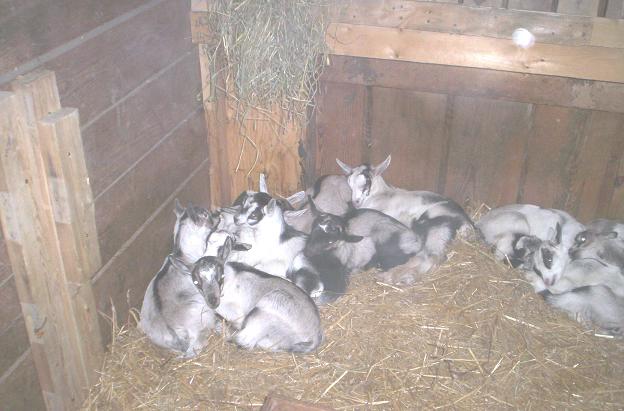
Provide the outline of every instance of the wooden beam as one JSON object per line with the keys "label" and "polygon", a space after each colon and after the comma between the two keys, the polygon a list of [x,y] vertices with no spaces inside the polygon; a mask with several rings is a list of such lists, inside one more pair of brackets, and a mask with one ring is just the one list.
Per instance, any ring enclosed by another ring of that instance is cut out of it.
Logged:
{"label": "wooden beam", "polygon": [[492,38],[460,35],[413,30],[408,30],[336,23],[330,25],[327,32],[327,40],[332,54],[446,65],[480,68],[534,74],[538,74],[624,83],[624,49],[611,49],[603,47],[582,46],[572,47],[539,43],[527,50],[520,49],[508,40]]}
{"label": "wooden beam", "polygon": [[538,75],[527,75],[520,73],[485,70],[467,67],[445,66],[408,62],[377,59],[365,59],[348,56],[332,56],[330,66],[326,68],[321,79],[335,84],[342,83],[381,87],[473,97],[482,97],[512,101],[624,113],[624,84],[581,80],[562,77]]}
{"label": "wooden beam", "polygon": [[[85,184],[86,174],[78,175],[80,155],[61,142],[79,138],[77,116],[62,114],[47,121],[40,131],[37,121],[60,108],[54,73],[40,72],[17,79],[12,85],[16,93],[0,93],[0,197],[1,201],[0,216],[32,349],[47,409],[74,409],[81,404],[100,364],[102,348],[90,284],[84,281],[85,271],[96,266],[98,255],[86,256],[93,244],[74,229],[83,223],[88,213],[88,206],[72,197],[74,188]],[[47,141],[57,137],[58,141]]]}
{"label": "wooden beam", "polygon": [[557,7],[557,13],[565,14],[569,14],[591,16],[599,16],[601,11],[606,5],[604,0],[558,0]]}
{"label": "wooden beam", "polygon": [[[397,28],[509,39],[516,28],[523,27],[535,34],[537,43],[624,48],[624,20],[613,18],[618,13],[624,14],[624,7],[611,11],[611,18],[604,18],[522,10],[510,10],[498,8],[460,6],[456,4],[447,4],[405,0],[361,0],[357,2],[350,2],[345,6],[333,8],[330,17],[330,22],[379,27]],[[213,38],[207,24],[207,10],[191,11],[193,42],[201,44]],[[622,2],[624,0],[610,0]]]}

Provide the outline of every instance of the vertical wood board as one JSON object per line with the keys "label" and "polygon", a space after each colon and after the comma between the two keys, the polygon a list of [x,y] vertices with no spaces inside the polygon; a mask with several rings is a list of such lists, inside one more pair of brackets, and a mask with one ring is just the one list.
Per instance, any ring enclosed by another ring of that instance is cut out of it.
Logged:
{"label": "vertical wood board", "polygon": [[369,161],[368,150],[366,146],[366,136],[371,133],[366,129],[369,122],[368,103],[368,92],[366,87],[354,85],[327,82],[322,84],[320,93],[318,97],[318,103],[316,129],[316,171],[317,177],[324,174],[338,174],[342,172],[334,160],[338,158],[351,166]]}
{"label": "vertical wood board", "polygon": [[372,87],[372,132],[371,163],[376,164],[384,160],[389,153],[393,155],[391,166],[384,174],[384,178],[390,183],[403,188],[419,190],[439,191],[440,169],[444,167],[448,147],[448,131],[445,125],[447,104],[447,95],[424,93],[384,88]]}
{"label": "vertical wood board", "polygon": [[531,127],[532,105],[522,103],[506,102],[477,98],[455,97],[453,105],[453,112],[445,194],[461,203],[465,199],[488,201],[494,204],[503,204],[516,202],[518,186],[521,177],[525,146]]}

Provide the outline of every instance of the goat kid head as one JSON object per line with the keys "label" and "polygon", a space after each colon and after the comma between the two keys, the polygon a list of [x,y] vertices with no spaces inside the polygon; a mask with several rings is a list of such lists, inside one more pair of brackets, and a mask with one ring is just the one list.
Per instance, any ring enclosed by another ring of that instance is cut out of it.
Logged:
{"label": "goat kid head", "polygon": [[219,223],[219,217],[208,210],[201,207],[196,207],[189,203],[187,208],[182,207],[179,201],[175,199],[175,209],[176,221],[174,229],[174,254],[182,257],[189,262],[194,262],[204,254],[207,239],[211,233]]}
{"label": "goat kid head", "polygon": [[569,260],[568,252],[561,244],[561,225],[557,224],[555,229],[549,229],[549,238],[545,241],[533,236],[524,236],[519,238],[514,248],[516,253],[524,255],[525,262],[525,268],[530,269],[536,273],[542,280],[546,286],[553,286],[561,276]]}
{"label": "goat kid head", "polygon": [[[264,216],[263,208],[266,207],[273,197],[268,192],[265,174],[261,173],[260,176],[258,192],[250,191],[245,191],[241,193],[233,203],[233,207],[239,208],[234,217],[234,221],[236,225],[247,224],[251,226],[258,224]],[[281,198],[275,199],[283,210],[294,210],[291,201],[296,201],[301,196],[301,192],[285,199]]]}
{"label": "goat kid head", "polygon": [[332,250],[338,247],[342,242],[351,243],[355,243],[360,241],[364,238],[362,236],[347,234],[346,223],[344,218],[331,214],[323,212],[316,207],[311,197],[308,198],[310,210],[315,218],[313,223],[311,232],[304,251],[304,254],[309,257],[321,254]]}
{"label": "goat kid head", "polygon": [[222,247],[220,248],[217,256],[208,256],[200,258],[195,264],[192,273],[192,279],[194,284],[205,299],[207,305],[212,308],[216,308],[219,304],[224,274],[224,265],[232,249],[233,241],[230,237],[227,237]]}
{"label": "goat kid head", "polygon": [[370,195],[374,179],[382,174],[388,167],[391,161],[391,155],[387,155],[389,156],[381,163],[375,166],[371,166],[367,164],[354,167],[349,166],[340,160],[336,159],[337,164],[341,167],[348,179],[348,183],[352,191],[352,202],[354,207],[358,208],[362,206],[364,202]]}
{"label": "goat kid head", "polygon": [[590,259],[597,259],[607,263],[611,263],[624,268],[624,248],[618,241],[618,233],[613,231],[604,233],[597,233],[590,230],[586,230],[579,233],[575,238],[575,244],[569,251],[569,255],[573,260]]}

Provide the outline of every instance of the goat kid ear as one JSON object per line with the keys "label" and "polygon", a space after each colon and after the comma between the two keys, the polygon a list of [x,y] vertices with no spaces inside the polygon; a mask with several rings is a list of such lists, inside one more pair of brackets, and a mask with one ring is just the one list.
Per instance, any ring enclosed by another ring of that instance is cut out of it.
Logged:
{"label": "goat kid ear", "polygon": [[305,209],[297,210],[291,210],[287,211],[284,213],[285,217],[290,218],[295,218],[300,216],[306,213],[308,210],[304,208]]}
{"label": "goat kid ear", "polygon": [[264,173],[260,173],[259,180],[259,192],[268,193],[268,189],[267,184],[266,177]]}
{"label": "goat kid ear", "polygon": [[301,204],[306,200],[306,196],[305,191],[300,191],[298,192],[293,194],[285,199],[288,203],[289,203],[294,207],[295,207]]}
{"label": "goat kid ear", "polygon": [[390,164],[391,160],[391,155],[387,155],[389,156],[381,163],[373,168],[373,173],[376,177],[380,175],[387,169]]}
{"label": "goat kid ear", "polygon": [[247,251],[251,249],[253,245],[246,243],[235,242],[233,245],[233,250],[236,251]]}
{"label": "goat kid ear", "polygon": [[353,168],[349,166],[337,158],[336,159],[336,163],[338,164],[345,174],[346,175],[350,175],[353,169]]}
{"label": "goat kid ear", "polygon": [[190,272],[189,267],[183,262],[177,258],[171,255],[169,255],[169,261],[173,267],[180,271],[186,272]]}
{"label": "goat kid ear", "polygon": [[232,250],[233,245],[233,241],[231,237],[228,236],[225,241],[223,245],[219,249],[218,253],[218,257],[221,261],[225,262],[230,254]]}
{"label": "goat kid ear", "polygon": [[265,211],[265,215],[271,215],[276,211],[274,210],[278,207],[277,202],[275,199],[271,199],[268,204],[264,207]]}
{"label": "goat kid ear", "polygon": [[175,201],[175,205],[174,212],[177,218],[179,219],[183,215],[185,210],[183,206],[182,206],[180,202],[176,197]]}
{"label": "goat kid ear", "polygon": [[354,243],[362,241],[364,238],[363,236],[355,235],[347,235],[344,237],[344,241],[351,243]]}

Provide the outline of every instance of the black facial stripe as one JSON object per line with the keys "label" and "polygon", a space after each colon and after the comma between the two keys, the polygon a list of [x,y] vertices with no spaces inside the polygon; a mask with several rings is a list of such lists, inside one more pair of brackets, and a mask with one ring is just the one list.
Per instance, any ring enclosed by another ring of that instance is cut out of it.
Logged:
{"label": "black facial stripe", "polygon": [[542,249],[541,251],[542,255],[542,259],[546,268],[551,269],[553,261],[553,253],[548,249]]}
{"label": "black facial stripe", "polygon": [[535,269],[533,269],[536,274],[541,278],[543,278],[543,275],[541,271],[536,267],[533,268]]}

